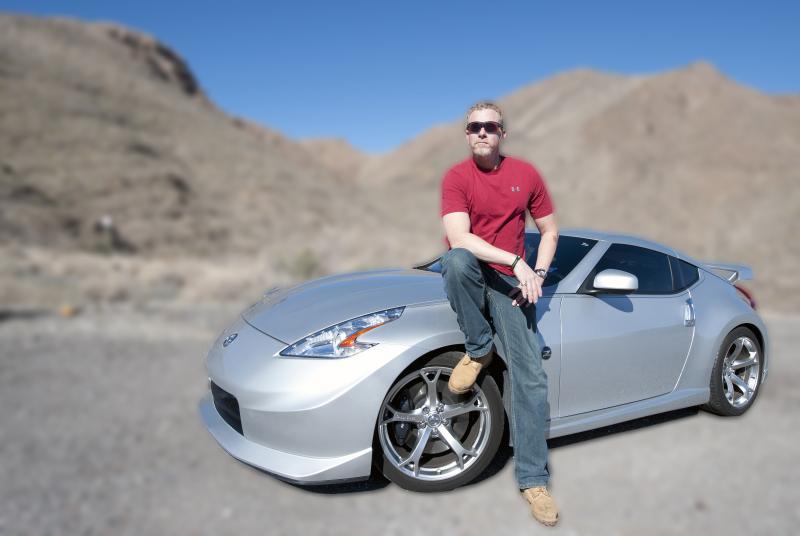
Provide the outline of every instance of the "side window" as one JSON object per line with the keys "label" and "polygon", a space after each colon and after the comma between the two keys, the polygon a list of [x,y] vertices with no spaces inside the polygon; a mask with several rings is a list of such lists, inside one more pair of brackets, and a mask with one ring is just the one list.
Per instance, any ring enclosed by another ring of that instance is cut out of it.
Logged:
{"label": "side window", "polygon": [[[566,235],[562,235],[558,238],[557,248],[542,286],[547,287],[555,285],[565,278],[578,264],[597,242],[596,240]],[[534,267],[538,253],[541,237],[540,233],[527,233],[525,248],[527,255],[527,261],[530,266]]]}
{"label": "side window", "polygon": [[612,244],[588,276],[582,287],[585,290],[594,290],[593,281],[596,274],[606,269],[617,269],[633,274],[638,278],[638,289],[631,294],[669,294],[674,292],[671,266],[669,256],[646,248],[625,244]]}
{"label": "side window", "polygon": [[691,286],[699,279],[699,275],[697,267],[685,261],[670,256],[670,260],[675,281],[674,282],[675,291],[681,291]]}

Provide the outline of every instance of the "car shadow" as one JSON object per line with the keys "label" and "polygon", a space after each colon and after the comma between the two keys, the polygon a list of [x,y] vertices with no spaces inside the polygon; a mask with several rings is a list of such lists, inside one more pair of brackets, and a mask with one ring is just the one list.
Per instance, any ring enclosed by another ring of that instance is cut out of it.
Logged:
{"label": "car shadow", "polygon": [[[560,437],[548,439],[548,449],[551,450],[620,433],[632,431],[699,414],[699,407],[689,407],[640,418],[604,427]],[[485,471],[471,482],[464,487],[472,486],[492,477],[502,470],[513,456],[513,447],[509,446],[507,425],[502,445],[495,457]]]}
{"label": "car shadow", "polygon": [[387,487],[391,482],[382,475],[373,470],[368,480],[364,480],[318,485],[303,485],[294,483],[286,482],[285,483],[300,490],[318,494],[338,494],[368,492],[375,491]]}
{"label": "car shadow", "polygon": [[279,476],[256,467],[245,464],[246,468],[263,476],[271,478],[283,485],[307,492],[321,494],[334,494],[353,493],[375,491],[387,487],[391,482],[382,475],[373,467],[372,472],[369,478],[350,481],[344,481],[318,485],[297,483],[280,478]]}
{"label": "car shadow", "polygon": [[[696,415],[699,411],[699,407],[690,407],[641,418],[588,431],[550,439],[547,443],[550,450],[621,433],[633,431]],[[339,494],[369,492],[379,490],[388,486],[391,482],[373,468],[370,478],[366,480],[319,485],[305,485],[283,481],[287,485],[305,491],[318,494]],[[513,456],[513,448],[509,446],[508,425],[506,425],[503,438],[498,452],[483,472],[463,488],[477,485],[501,472]]]}
{"label": "car shadow", "polygon": [[548,444],[551,449],[570,445],[581,442],[648,427],[699,414],[700,407],[694,407],[684,408],[641,418],[609,426],[565,436],[555,438],[548,440]]}

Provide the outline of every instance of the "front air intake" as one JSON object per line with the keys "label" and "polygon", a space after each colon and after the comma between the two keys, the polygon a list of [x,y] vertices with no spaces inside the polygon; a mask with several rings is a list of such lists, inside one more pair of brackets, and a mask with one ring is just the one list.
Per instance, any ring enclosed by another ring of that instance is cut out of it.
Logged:
{"label": "front air intake", "polygon": [[239,434],[243,434],[239,407],[237,399],[232,395],[221,388],[213,382],[210,382],[210,385],[215,407],[220,415],[226,423],[236,430]]}

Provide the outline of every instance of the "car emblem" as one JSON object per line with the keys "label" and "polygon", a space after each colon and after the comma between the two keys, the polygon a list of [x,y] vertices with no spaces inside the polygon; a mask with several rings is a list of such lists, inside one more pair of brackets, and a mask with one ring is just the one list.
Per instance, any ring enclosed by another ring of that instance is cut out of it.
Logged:
{"label": "car emblem", "polygon": [[222,344],[224,348],[228,346],[237,338],[238,334],[239,333],[235,333],[225,338]]}

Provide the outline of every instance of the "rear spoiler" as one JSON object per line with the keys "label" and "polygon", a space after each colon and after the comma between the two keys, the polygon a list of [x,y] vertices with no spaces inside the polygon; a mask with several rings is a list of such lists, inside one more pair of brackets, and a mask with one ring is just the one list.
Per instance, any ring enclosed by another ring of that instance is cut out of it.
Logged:
{"label": "rear spoiler", "polygon": [[743,265],[724,263],[702,263],[702,267],[712,272],[726,280],[732,284],[742,280],[753,280],[753,273],[750,267]]}

